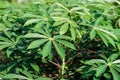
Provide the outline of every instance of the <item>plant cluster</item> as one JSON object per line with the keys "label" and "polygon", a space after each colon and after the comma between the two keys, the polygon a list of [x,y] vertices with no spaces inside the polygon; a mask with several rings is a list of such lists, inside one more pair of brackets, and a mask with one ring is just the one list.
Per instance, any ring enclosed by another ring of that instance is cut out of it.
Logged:
{"label": "plant cluster", "polygon": [[110,2],[106,0],[102,1],[78,0],[26,0],[26,2],[20,3],[13,0],[5,0],[0,2],[0,59],[0,78],[6,80],[14,80],[12,79],[19,80],[104,80],[102,79],[109,80],[120,80],[120,52],[119,54],[120,48],[120,2],[117,0]]}

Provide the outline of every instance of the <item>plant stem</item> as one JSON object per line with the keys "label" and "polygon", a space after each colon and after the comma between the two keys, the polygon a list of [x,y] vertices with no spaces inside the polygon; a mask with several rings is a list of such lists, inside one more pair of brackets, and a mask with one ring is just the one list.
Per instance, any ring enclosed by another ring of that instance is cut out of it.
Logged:
{"label": "plant stem", "polygon": [[65,59],[63,57],[62,62],[62,72],[61,70],[62,79],[63,79],[65,71]]}
{"label": "plant stem", "polygon": [[52,61],[49,60],[47,61],[55,65],[59,68],[60,68],[62,67],[58,64]]}

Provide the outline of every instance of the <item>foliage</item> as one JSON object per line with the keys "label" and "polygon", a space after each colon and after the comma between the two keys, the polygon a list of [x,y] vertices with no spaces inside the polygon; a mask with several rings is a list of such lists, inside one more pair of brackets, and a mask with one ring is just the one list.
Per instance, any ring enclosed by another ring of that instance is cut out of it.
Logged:
{"label": "foliage", "polygon": [[[118,80],[120,71],[119,69],[120,65],[119,55],[120,47],[120,7],[120,3],[118,0],[110,2],[106,1],[107,0],[102,1],[78,0],[27,0],[21,3],[14,0],[5,0],[0,2],[0,59],[0,75],[1,79],[15,79],[38,80],[49,80],[53,79],[58,80],[83,80],[83,79],[87,80],[91,79],[96,80],[104,79],[111,80],[111,79]],[[81,77],[75,77],[79,75]]]}
{"label": "foliage", "polygon": [[[96,80],[100,80],[100,77],[103,76],[108,80],[112,79],[111,78],[111,73],[112,75],[114,80],[119,80],[120,76],[119,73],[119,69],[120,65],[119,67],[120,61],[120,59],[116,59],[120,56],[117,54],[113,54],[109,56],[111,57],[107,58],[106,56],[102,55],[99,55],[104,59],[94,59],[86,61],[85,64],[90,65],[89,68],[89,70],[85,72],[83,72],[83,78],[84,76],[91,77],[90,76],[89,74],[89,76],[86,75],[86,73],[93,73],[91,75],[93,75],[94,75],[93,79]],[[88,66],[85,66],[80,68],[76,71],[86,71],[84,69],[88,68]]]}

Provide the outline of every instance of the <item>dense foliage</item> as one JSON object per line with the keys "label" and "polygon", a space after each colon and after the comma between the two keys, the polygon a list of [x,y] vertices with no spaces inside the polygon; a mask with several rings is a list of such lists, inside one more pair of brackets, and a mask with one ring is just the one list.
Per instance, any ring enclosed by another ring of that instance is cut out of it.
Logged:
{"label": "dense foliage", "polygon": [[0,0],[0,78],[4,80],[14,80],[12,79],[19,80],[104,80],[119,80],[120,78],[120,20],[120,2],[116,0],[111,2],[105,1],[101,1],[93,0],[95,1],[87,0],[26,0],[22,2],[14,0]]}

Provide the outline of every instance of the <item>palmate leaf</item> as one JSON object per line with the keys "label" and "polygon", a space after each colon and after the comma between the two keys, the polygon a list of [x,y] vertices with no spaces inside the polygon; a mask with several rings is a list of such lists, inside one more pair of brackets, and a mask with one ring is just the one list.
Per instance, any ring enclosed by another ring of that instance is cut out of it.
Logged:
{"label": "palmate leaf", "polygon": [[64,59],[65,57],[65,51],[64,50],[57,42],[53,41],[53,43],[58,54]]}
{"label": "palmate leaf", "polygon": [[36,48],[45,43],[48,39],[41,39],[33,41],[32,41],[28,47],[27,49],[32,49]]}
{"label": "palmate leaf", "polygon": [[[63,25],[62,24],[60,29],[60,34],[63,34],[66,33],[68,30],[68,28],[71,34],[71,36],[74,41],[76,39],[77,33],[79,37],[81,38],[81,34],[80,31],[77,29],[78,27],[77,23],[75,21],[73,21],[66,17],[65,19],[64,17],[53,17],[54,20],[55,20],[55,22],[64,22],[64,24]],[[70,26],[69,26],[70,25]],[[69,28],[70,27],[70,28]]]}
{"label": "palmate leaf", "polygon": [[67,41],[63,40],[56,40],[60,43],[61,43],[66,46],[70,48],[75,50],[76,49],[74,45]]}
{"label": "palmate leaf", "polygon": [[48,41],[44,46],[41,52],[43,56],[44,57],[45,57],[49,55],[50,52],[51,54],[52,42],[50,41]]}

